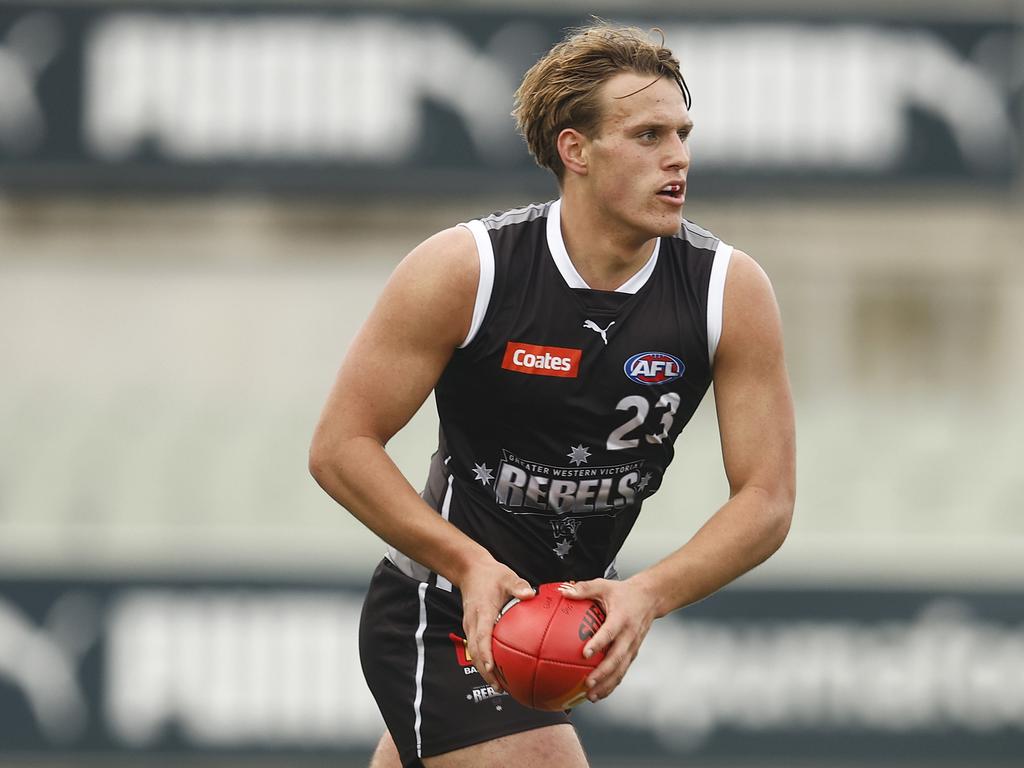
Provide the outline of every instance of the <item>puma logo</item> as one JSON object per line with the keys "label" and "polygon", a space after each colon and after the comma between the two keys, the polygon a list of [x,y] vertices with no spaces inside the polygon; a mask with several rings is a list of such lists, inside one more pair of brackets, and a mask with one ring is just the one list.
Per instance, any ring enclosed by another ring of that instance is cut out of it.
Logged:
{"label": "puma logo", "polygon": [[37,94],[38,83],[44,72],[63,49],[63,31],[55,15],[47,12],[34,12],[18,18],[0,39],[0,151],[18,156],[27,155],[37,149],[45,137],[47,128],[44,113]]}
{"label": "puma logo", "polygon": [[87,595],[76,593],[59,598],[40,627],[18,607],[5,599],[0,599],[0,682],[13,686],[20,691],[40,730],[51,743],[70,743],[84,734],[88,721],[88,700],[78,673],[82,658],[94,644],[98,633],[99,615],[94,599]]}
{"label": "puma logo", "polygon": [[602,328],[593,321],[588,319],[583,323],[583,327],[600,334],[606,346],[608,342],[606,334],[615,323],[615,321],[610,322],[606,328]]}

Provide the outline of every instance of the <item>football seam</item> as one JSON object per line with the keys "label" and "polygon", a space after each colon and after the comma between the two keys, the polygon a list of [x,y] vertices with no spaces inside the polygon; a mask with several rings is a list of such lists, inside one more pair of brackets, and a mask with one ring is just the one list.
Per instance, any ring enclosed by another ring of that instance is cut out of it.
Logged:
{"label": "football seam", "polygon": [[492,632],[492,640],[500,643],[507,648],[532,657],[535,657],[533,652],[512,644]]}
{"label": "football seam", "polygon": [[492,638],[492,641],[498,643],[506,649],[527,657],[533,659],[538,659],[539,657],[529,652],[513,646],[499,638]]}
{"label": "football seam", "polygon": [[538,648],[538,657],[539,659],[545,647],[545,642],[555,618],[555,615],[561,605],[561,603],[565,598],[559,594],[559,601],[549,615],[548,620],[541,638]]}
{"label": "football seam", "polygon": [[592,670],[596,668],[596,665],[564,661],[555,659],[550,659],[537,657],[537,662],[544,662],[545,664],[549,664],[580,669],[585,669]]}
{"label": "football seam", "polygon": [[492,642],[496,642],[507,650],[525,657],[533,662],[533,678],[531,682],[530,694],[531,702],[533,701],[533,686],[535,682],[538,658],[532,654],[514,647],[504,642],[499,638],[492,638]]}
{"label": "football seam", "polygon": [[[534,662],[538,662],[540,658],[531,653],[522,650],[506,643],[499,639],[494,639],[494,641],[503,646],[505,650],[515,653],[528,659]],[[534,666],[536,669],[536,664]]]}
{"label": "football seam", "polygon": [[574,662],[540,656],[511,645],[500,638],[493,638],[493,642],[497,643],[507,650],[513,652],[536,662],[542,662],[566,667],[570,667],[582,669],[594,669],[597,665],[585,662]]}
{"label": "football seam", "polygon": [[539,667],[539,661],[544,649],[547,636],[554,620],[555,614],[561,604],[562,597],[559,594],[559,601],[552,612],[550,613],[538,646],[538,652],[535,658],[536,662],[534,665],[530,689],[531,706],[537,706],[536,683]]}
{"label": "football seam", "polygon": [[[537,706],[536,695],[536,681],[540,666],[540,660],[544,652],[546,640],[557,613],[562,603],[566,598],[559,593],[559,599],[553,610],[550,614],[539,644],[537,659],[537,663],[534,665],[533,678],[531,685],[531,702],[533,706]],[[553,662],[557,664],[561,662]]]}

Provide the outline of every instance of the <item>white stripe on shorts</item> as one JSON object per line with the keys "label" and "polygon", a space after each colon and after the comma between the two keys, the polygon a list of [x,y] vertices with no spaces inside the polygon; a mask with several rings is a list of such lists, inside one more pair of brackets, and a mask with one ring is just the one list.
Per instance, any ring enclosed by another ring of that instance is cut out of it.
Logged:
{"label": "white stripe on shorts", "polygon": [[418,586],[419,606],[419,624],[415,635],[417,651],[417,663],[415,676],[416,692],[414,703],[415,719],[414,726],[416,745],[417,757],[422,757],[421,748],[421,737],[420,730],[422,719],[420,708],[422,703],[424,662],[424,651],[423,636],[426,626],[426,615],[425,594],[428,584],[422,581]]}

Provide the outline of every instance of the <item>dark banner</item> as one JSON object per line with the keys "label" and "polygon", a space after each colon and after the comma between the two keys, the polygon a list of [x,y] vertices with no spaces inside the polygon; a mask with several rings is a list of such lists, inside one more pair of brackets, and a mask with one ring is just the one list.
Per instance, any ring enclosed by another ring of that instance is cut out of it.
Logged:
{"label": "dark banner", "polygon": [[[11,190],[259,190],[396,196],[494,191],[551,192],[554,182],[532,164],[510,118],[512,95],[524,70],[567,29],[586,18],[557,13],[361,8],[293,3],[115,4],[14,3],[0,6],[0,188]],[[658,16],[611,15],[615,21],[660,27],[681,61],[694,95],[693,177],[697,190],[788,184],[897,180],[1005,183],[1017,177],[1024,81],[1021,29],[1008,21],[942,23],[844,18],[828,19],[691,17],[674,10]]]}
{"label": "dark banner", "polygon": [[[603,759],[768,763],[896,765],[1014,765],[1024,753],[1024,629],[1021,593],[854,590],[753,590],[736,586],[656,624],[624,683],[607,701],[579,706],[574,716],[589,752]],[[363,585],[356,583],[171,579],[155,581],[0,579],[0,758],[66,754],[368,756],[383,727],[359,670],[356,635]],[[466,676],[466,699],[473,706],[501,706],[476,675]]]}

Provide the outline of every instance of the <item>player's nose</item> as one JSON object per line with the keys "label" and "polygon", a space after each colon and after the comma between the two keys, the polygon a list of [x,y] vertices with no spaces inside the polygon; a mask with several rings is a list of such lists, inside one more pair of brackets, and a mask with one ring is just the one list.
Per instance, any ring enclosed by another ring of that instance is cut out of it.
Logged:
{"label": "player's nose", "polygon": [[688,140],[674,134],[669,143],[669,149],[666,155],[666,167],[673,169],[687,169],[690,163],[690,152]]}

